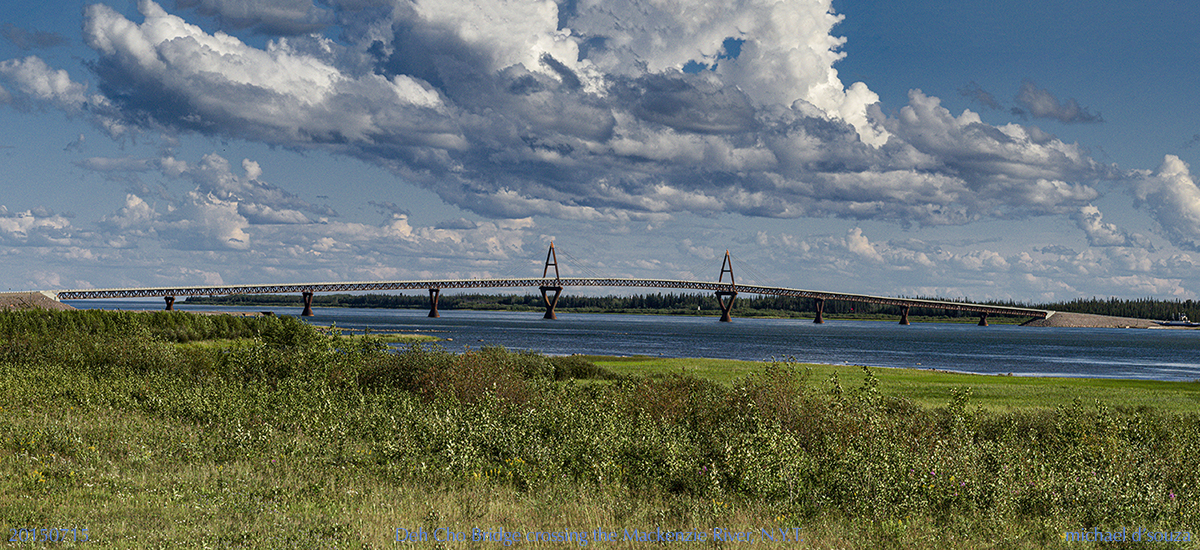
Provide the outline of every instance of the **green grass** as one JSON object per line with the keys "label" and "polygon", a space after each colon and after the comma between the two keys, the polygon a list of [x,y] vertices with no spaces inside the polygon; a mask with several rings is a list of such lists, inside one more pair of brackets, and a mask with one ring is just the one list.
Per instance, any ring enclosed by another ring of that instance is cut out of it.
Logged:
{"label": "green grass", "polygon": [[[351,331],[339,328],[334,331],[336,337],[342,339],[364,339],[373,342],[383,344],[401,344],[430,343],[442,341],[442,338],[428,334],[393,332],[365,331]],[[327,330],[318,327],[323,333]]]}
{"label": "green grass", "polygon": [[[879,380],[883,395],[907,400],[927,408],[946,406],[956,388],[968,387],[972,389],[972,404],[993,411],[1023,411],[1054,408],[1077,399],[1087,403],[1101,401],[1110,406],[1132,408],[1150,406],[1158,410],[1182,413],[1200,411],[1200,381],[1180,382],[1116,379],[1004,376],[957,373],[925,369],[874,368],[870,370]],[[763,362],[716,359],[659,358],[643,356],[628,357],[582,356],[596,364],[625,375],[661,377],[681,373],[729,385],[739,378],[762,371]],[[865,375],[861,367],[806,364],[797,364],[798,368],[810,371],[810,379],[824,382],[836,373],[842,384],[851,387],[861,385]]]}
{"label": "green grass", "polygon": [[[11,528],[87,527],[89,544],[52,543],[63,548],[479,548],[480,542],[396,544],[395,528],[470,532],[473,527],[526,531],[658,529],[798,529],[806,543],[795,548],[1076,548],[1059,537],[1068,530],[1138,528],[1197,531],[1200,520],[1200,414],[1160,406],[1160,385],[1104,381],[1144,402],[1128,407],[1076,398],[1040,407],[1038,393],[1021,394],[1020,383],[1047,386],[1047,380],[962,376],[936,372],[634,358],[591,361],[582,356],[552,357],[485,348],[458,355],[418,344],[396,354],[371,338],[331,338],[292,318],[268,320],[251,326],[209,325],[184,318],[57,314],[20,317],[0,312],[0,517]],[[981,396],[995,390],[997,398],[1031,406],[982,407]],[[221,343],[180,345],[202,329]],[[1,332],[33,319],[38,330]],[[647,544],[623,542],[602,547],[644,548]],[[1147,547],[1184,549],[1196,545],[1166,544]],[[521,544],[562,548],[562,543]]]}

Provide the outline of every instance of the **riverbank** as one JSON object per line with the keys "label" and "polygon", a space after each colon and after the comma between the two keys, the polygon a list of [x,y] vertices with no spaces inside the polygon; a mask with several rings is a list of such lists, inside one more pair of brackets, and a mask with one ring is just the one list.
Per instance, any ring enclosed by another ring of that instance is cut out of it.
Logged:
{"label": "riverbank", "polygon": [[1037,327],[1095,328],[1139,328],[1146,329],[1187,328],[1185,327],[1163,327],[1155,321],[1145,319],[1065,312],[1054,312],[1051,316],[1045,319],[1036,319],[1022,324],[1022,326]]}
{"label": "riverbank", "polygon": [[74,308],[40,292],[9,292],[5,293],[0,293],[0,310],[36,309],[57,310],[73,310]]}

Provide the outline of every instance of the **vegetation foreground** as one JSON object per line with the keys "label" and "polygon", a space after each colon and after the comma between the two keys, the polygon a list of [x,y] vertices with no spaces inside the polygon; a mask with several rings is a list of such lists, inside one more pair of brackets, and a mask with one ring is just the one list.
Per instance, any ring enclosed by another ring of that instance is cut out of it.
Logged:
{"label": "vegetation foreground", "polygon": [[[948,388],[938,407],[901,397],[873,371],[823,370],[777,362],[721,384],[681,370],[636,377],[579,357],[549,357],[488,347],[460,355],[417,344],[398,354],[374,339],[330,337],[292,318],[203,316],[182,313],[60,312],[0,312],[0,514],[14,547],[39,546],[126,548],[351,548],[525,546],[640,547],[672,531],[720,548],[759,545],[802,548],[1047,548],[1126,546],[1106,538],[1178,539],[1148,547],[1192,548],[1200,522],[1200,413],[1078,400],[1047,408],[984,409],[972,403],[971,388]],[[21,543],[29,529],[58,542]],[[181,346],[180,342],[231,339],[227,345]]]}

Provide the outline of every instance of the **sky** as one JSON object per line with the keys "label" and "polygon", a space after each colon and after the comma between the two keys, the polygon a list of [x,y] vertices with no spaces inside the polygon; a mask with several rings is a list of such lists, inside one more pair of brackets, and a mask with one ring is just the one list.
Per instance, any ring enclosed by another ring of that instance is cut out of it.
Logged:
{"label": "sky", "polygon": [[8,2],[0,9],[0,291],[160,286],[539,276],[550,240],[555,243],[562,275],[716,280],[729,249],[739,283],[868,294],[1044,302],[1096,297],[1196,299],[1200,291],[1200,116],[1194,100],[1200,85],[1200,3],[1063,1],[662,0],[467,1],[463,0],[112,0],[96,3],[65,0],[52,5]]}

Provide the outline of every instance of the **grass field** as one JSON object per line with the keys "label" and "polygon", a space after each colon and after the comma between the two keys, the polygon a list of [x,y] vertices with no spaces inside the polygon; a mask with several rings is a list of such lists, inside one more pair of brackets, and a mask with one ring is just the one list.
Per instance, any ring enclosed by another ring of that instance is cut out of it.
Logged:
{"label": "grass field", "polygon": [[[1182,382],[1112,379],[1002,376],[956,373],[926,369],[903,369],[875,368],[870,370],[879,381],[881,394],[903,399],[928,408],[945,406],[951,398],[953,388],[972,388],[972,404],[991,411],[1025,411],[1054,408],[1078,399],[1086,403],[1103,402],[1109,406],[1131,408],[1150,406],[1158,410],[1183,413],[1200,411],[1200,381]],[[736,379],[762,371],[764,364],[759,362],[716,359],[669,359],[650,357],[583,356],[588,360],[622,374],[641,376],[661,376],[683,373],[729,385]],[[800,364],[796,368],[809,371],[811,381],[826,381],[835,375],[849,388],[862,385],[865,375],[862,367]]]}
{"label": "grass field", "polygon": [[[112,548],[477,548],[507,544],[472,540],[477,535],[519,532],[516,547],[584,547],[552,540],[565,534],[584,534],[587,547],[643,548],[653,543],[625,539],[627,530],[704,532],[703,547],[872,548],[1127,548],[1121,543],[1068,542],[1069,533],[1145,529],[1190,540],[1145,545],[1152,548],[1194,548],[1200,509],[1200,421],[1193,384],[982,377],[923,371],[634,358],[551,357],[486,348],[459,355],[420,345],[395,353],[371,338],[327,336],[293,319],[204,320],[180,313],[0,313],[0,517],[17,547]],[[88,541],[20,542],[25,529],[74,529],[68,538],[87,533]],[[426,536],[466,540],[396,542],[397,529]],[[729,536],[713,541],[713,533],[752,533],[754,546]],[[595,541],[596,529],[618,534],[615,542]]]}

